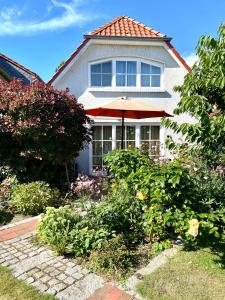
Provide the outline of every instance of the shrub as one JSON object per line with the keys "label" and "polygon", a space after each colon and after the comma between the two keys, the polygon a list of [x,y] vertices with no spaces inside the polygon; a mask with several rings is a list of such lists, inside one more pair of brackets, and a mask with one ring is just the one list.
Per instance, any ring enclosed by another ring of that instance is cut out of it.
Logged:
{"label": "shrub", "polygon": [[104,178],[99,177],[99,178],[89,176],[81,174],[79,174],[75,182],[71,184],[70,188],[72,195],[78,198],[82,197],[87,196],[95,198],[101,198],[101,194],[103,191],[103,187],[105,182]]}
{"label": "shrub", "polygon": [[48,207],[45,214],[38,225],[38,232],[40,241],[41,241],[50,245],[59,253],[61,254],[69,252],[68,246],[71,242],[70,233],[73,229],[75,224],[80,221],[80,216],[76,214],[71,210],[69,206],[64,206],[66,207],[61,207],[57,209],[52,207]]}
{"label": "shrub", "polygon": [[106,166],[111,174],[117,178],[121,178],[119,179],[125,178],[129,175],[137,170],[142,166],[150,166],[151,164],[151,160],[146,152],[143,151],[138,149],[124,149],[122,150],[115,150],[105,156],[105,162]]}
{"label": "shrub", "polygon": [[[23,85],[22,80],[14,79],[10,83],[0,80],[0,134],[1,138],[0,157],[1,164],[7,165],[24,181],[32,181],[37,179],[48,181],[55,185],[62,176],[59,170],[63,167],[65,171],[65,164],[69,164],[84,146],[86,142],[90,141],[92,132],[90,119],[86,115],[82,105],[78,103],[75,97],[69,94],[69,90],[57,90],[52,86],[37,81],[28,86]],[[58,172],[51,172],[54,168]]]}
{"label": "shrub", "polygon": [[134,243],[138,241],[142,236],[143,233],[141,225],[144,203],[130,195],[120,187],[120,190],[113,191],[108,193],[108,194],[102,202],[96,206],[92,207],[88,213],[87,218],[92,222],[93,226],[106,226],[109,232],[113,231],[117,234],[123,233],[125,237],[129,240]]}
{"label": "shrub", "polygon": [[128,274],[131,270],[133,266],[132,256],[123,239],[122,235],[119,235],[111,239],[102,243],[101,247],[91,252],[89,259],[89,267],[91,270],[113,276],[114,278],[121,279]]}
{"label": "shrub", "polygon": [[35,215],[45,211],[46,207],[51,206],[57,205],[59,200],[59,192],[55,189],[51,189],[48,184],[42,182],[36,181],[38,182],[33,182],[25,184],[20,184],[16,186],[13,190],[11,199],[9,203],[9,207],[13,209],[15,212],[20,213],[26,215]]}
{"label": "shrub", "polygon": [[3,180],[0,185],[0,204],[5,207],[7,206],[11,198],[12,192],[14,188],[15,188],[18,183],[16,176],[10,176],[12,177],[8,177]]}
{"label": "shrub", "polygon": [[109,232],[104,226],[102,226],[98,228],[91,228],[87,226],[85,227],[82,226],[82,223],[77,223],[75,227],[71,232],[69,236],[70,241],[70,245],[69,246],[71,252],[76,256],[81,256],[85,257],[89,255],[92,250],[95,249],[100,248],[103,242],[105,241],[113,235],[113,231]]}

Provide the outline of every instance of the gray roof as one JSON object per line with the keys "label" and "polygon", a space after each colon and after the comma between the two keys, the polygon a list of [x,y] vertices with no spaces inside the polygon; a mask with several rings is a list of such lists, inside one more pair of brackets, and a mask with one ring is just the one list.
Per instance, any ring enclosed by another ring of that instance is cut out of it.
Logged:
{"label": "gray roof", "polygon": [[24,83],[25,84],[29,84],[35,81],[35,80],[39,80],[42,81],[40,77],[36,74],[28,69],[17,63],[4,55],[0,53],[0,71],[2,71],[6,76],[10,78],[10,79],[15,78],[21,79]]}

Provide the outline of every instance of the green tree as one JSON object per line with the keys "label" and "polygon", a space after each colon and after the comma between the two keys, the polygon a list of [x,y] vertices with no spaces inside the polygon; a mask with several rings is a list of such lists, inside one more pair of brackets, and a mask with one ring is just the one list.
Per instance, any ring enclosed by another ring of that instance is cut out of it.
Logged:
{"label": "green tree", "polygon": [[163,123],[165,127],[173,129],[174,132],[182,134],[187,142],[190,143],[200,145],[204,153],[221,153],[223,149],[225,149],[225,106],[225,25],[220,25],[218,32],[218,37],[216,38],[209,36],[202,36],[199,41],[196,50],[199,60],[194,65],[192,69],[185,77],[183,85],[174,89],[180,93],[181,99],[177,107],[174,111],[174,115],[179,115],[186,113],[195,119],[195,123],[185,123],[179,124],[175,121],[168,119],[164,119]]}

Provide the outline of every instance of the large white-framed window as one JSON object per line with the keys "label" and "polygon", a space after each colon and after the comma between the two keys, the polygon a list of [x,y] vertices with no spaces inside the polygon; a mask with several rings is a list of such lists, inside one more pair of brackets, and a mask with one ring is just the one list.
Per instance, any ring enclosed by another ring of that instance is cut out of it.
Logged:
{"label": "large white-framed window", "polygon": [[[94,128],[93,140],[90,149],[90,173],[96,174],[95,173],[104,169],[104,155],[110,152],[115,149],[121,149],[121,145],[122,131],[121,125],[114,124],[112,125],[95,125]],[[124,140],[124,148],[141,148],[148,151],[150,156],[155,157],[159,157],[161,154],[161,146],[163,142],[161,133],[162,131],[160,124],[149,125],[131,124],[125,125]]]}
{"label": "large white-framed window", "polygon": [[112,61],[106,61],[100,63],[92,64],[90,69],[91,73],[91,86],[96,87],[108,87],[112,86]]}
{"label": "large white-framed window", "polygon": [[164,64],[160,62],[153,61],[144,59],[132,58],[128,58],[118,57],[104,60],[101,60],[89,63],[89,89],[91,90],[106,91],[104,90],[114,91],[112,90],[119,91],[164,91]]}
{"label": "large white-framed window", "polygon": [[117,60],[116,63],[116,87],[126,87],[124,86],[131,87],[136,87],[137,83],[137,79],[136,81],[137,75],[137,61],[123,61]]}

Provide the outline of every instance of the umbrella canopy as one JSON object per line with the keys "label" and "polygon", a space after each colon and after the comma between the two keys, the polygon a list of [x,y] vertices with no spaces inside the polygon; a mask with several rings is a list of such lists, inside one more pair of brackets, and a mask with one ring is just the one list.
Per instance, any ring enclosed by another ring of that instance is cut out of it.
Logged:
{"label": "umbrella canopy", "polygon": [[159,108],[153,107],[132,99],[121,97],[109,103],[109,102],[94,106],[85,109],[86,113],[93,116],[116,117],[123,118],[121,117],[135,119],[149,118],[170,116],[172,116]]}
{"label": "umbrella canopy", "polygon": [[150,106],[135,100],[125,97],[121,97],[111,102],[109,102],[95,106],[90,107],[85,109],[85,112],[89,115],[96,116],[113,117],[122,118],[122,130],[121,147],[123,150],[124,142],[124,118],[138,119],[149,118],[162,117],[166,117],[164,116],[170,117],[171,115],[160,109],[155,107]]}

